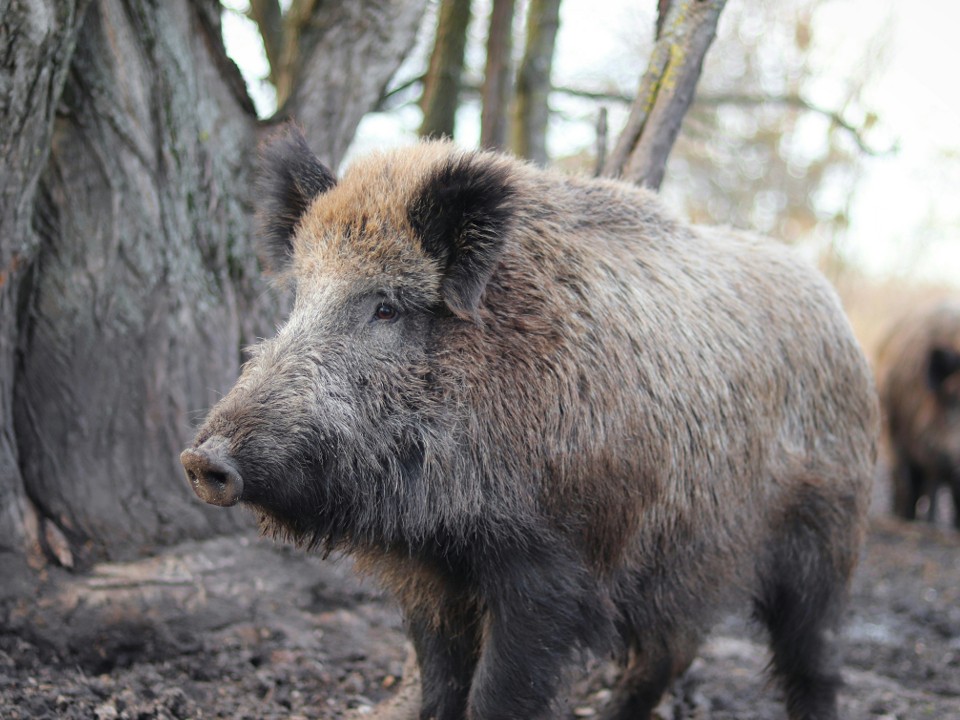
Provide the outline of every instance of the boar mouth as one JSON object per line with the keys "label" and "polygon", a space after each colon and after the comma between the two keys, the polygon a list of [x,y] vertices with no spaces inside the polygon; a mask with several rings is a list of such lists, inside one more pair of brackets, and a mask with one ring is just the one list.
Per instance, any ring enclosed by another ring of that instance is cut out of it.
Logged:
{"label": "boar mouth", "polygon": [[227,440],[219,436],[213,436],[195,448],[183,450],[180,459],[192,488],[198,497],[206,503],[223,507],[233,506],[239,502],[243,493],[243,479],[227,453]]}

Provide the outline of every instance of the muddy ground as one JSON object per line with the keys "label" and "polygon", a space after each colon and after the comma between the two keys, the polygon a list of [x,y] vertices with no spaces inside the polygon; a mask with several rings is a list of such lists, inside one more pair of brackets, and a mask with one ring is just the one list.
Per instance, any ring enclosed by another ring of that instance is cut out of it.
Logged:
{"label": "muddy ground", "polygon": [[[400,688],[406,652],[398,613],[370,582],[355,578],[347,561],[322,560],[250,535],[185,544],[138,563],[100,565],[83,577],[51,576],[45,591],[18,606],[7,631],[0,634],[0,719],[91,718],[98,720],[172,718],[330,718],[374,716],[371,707]],[[845,637],[845,661],[842,717],[850,719],[960,719],[960,535],[948,528],[898,523],[875,513],[863,561],[856,576]],[[716,629],[693,666],[657,711],[663,720],[785,719],[777,688],[763,674],[768,658],[760,631],[740,619],[730,618]],[[559,712],[565,718],[595,716],[608,694],[611,672],[601,665],[575,683],[572,697]]]}

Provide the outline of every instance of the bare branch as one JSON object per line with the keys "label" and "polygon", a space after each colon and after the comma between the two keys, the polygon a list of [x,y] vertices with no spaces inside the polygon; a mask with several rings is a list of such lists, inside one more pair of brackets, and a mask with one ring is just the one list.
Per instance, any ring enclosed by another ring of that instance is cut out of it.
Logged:
{"label": "bare branch", "polygon": [[[383,112],[405,106],[417,101],[415,99],[401,101],[394,104],[390,101],[424,82],[425,75],[417,75],[402,82],[385,92],[378,101],[374,111],[377,112]],[[461,91],[471,89],[462,85]],[[423,94],[421,90],[417,97]]]}
{"label": "bare branch", "polygon": [[724,94],[697,97],[696,105],[721,105],[728,104],[745,106],[750,105],[760,106],[765,105],[782,105],[819,114],[826,117],[835,125],[846,131],[850,134],[861,151],[872,156],[881,156],[896,152],[899,148],[898,144],[894,143],[889,147],[881,149],[869,145],[863,136],[864,128],[856,126],[844,118],[839,111],[828,109],[810,102],[797,95],[772,96],[768,95]]}
{"label": "bare branch", "polygon": [[667,158],[679,131],[683,117],[691,104],[705,55],[715,36],[718,19],[726,0],[676,0],[670,4],[662,26],[662,32],[654,47],[649,66],[642,79],[639,91],[626,126],[604,169],[605,176],[620,176],[651,188],[658,188],[662,180]]}
{"label": "bare branch", "polygon": [[[845,119],[840,112],[814,104],[798,95],[731,94],[698,95],[692,105],[692,109],[705,106],[732,105],[753,106],[776,105],[787,106],[821,115],[829,119],[835,125],[851,134],[855,143],[865,153],[872,156],[881,156],[897,152],[900,147],[896,142],[885,148],[878,148],[869,144],[864,137],[865,128],[857,126]],[[566,86],[557,86],[550,89],[553,93],[600,102],[611,102],[629,106],[635,99],[622,93],[599,91]],[[391,99],[422,82],[424,76],[415,76],[398,85],[382,97],[377,110],[384,110],[387,106],[387,100]],[[461,93],[470,96],[478,96],[482,89],[475,84],[461,83]],[[400,103],[391,109],[406,103]]]}
{"label": "bare branch", "polygon": [[271,63],[271,73],[277,93],[277,108],[284,108],[292,93],[294,86],[301,71],[304,56],[308,51],[301,42],[301,37],[308,28],[313,12],[316,0],[293,0],[283,17],[282,28],[282,46],[277,64]]}

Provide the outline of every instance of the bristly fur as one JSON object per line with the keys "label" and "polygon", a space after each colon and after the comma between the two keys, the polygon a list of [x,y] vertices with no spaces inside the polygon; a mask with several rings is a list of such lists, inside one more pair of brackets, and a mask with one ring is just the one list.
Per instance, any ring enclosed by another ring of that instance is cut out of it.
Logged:
{"label": "bristly fur", "polygon": [[397,595],[418,657],[422,705],[409,715],[446,720],[558,717],[554,701],[579,651],[614,652],[627,662],[607,719],[647,720],[670,681],[687,668],[719,611],[753,602],[771,634],[775,670],[787,691],[790,720],[836,720],[837,679],[833,643],[864,528],[876,455],[877,407],[870,372],[832,288],[818,273],[775,242],[678,223],[649,192],[619,182],[568,177],[488,152],[465,153],[447,142],[429,142],[355,160],[333,188],[295,137],[279,144],[270,161],[279,184],[281,255],[291,232],[297,298],[289,319],[275,337],[260,344],[233,389],[210,413],[191,457],[214,446],[243,479],[239,501],[257,509],[264,532],[321,550],[345,550]]}
{"label": "bristly fur", "polygon": [[505,167],[492,164],[472,155],[464,154],[452,156],[431,172],[415,195],[409,210],[409,220],[425,251],[436,260],[445,274],[441,289],[445,301],[453,313],[464,318],[475,317],[481,294],[501,257],[503,243],[516,209],[514,202],[516,192]]}
{"label": "bristly fur", "polygon": [[288,123],[264,141],[260,150],[260,171],[256,186],[257,217],[261,252],[270,270],[278,273],[288,268],[292,255],[292,240],[296,228],[314,199],[334,186],[336,179],[311,151],[300,129],[294,123]]}

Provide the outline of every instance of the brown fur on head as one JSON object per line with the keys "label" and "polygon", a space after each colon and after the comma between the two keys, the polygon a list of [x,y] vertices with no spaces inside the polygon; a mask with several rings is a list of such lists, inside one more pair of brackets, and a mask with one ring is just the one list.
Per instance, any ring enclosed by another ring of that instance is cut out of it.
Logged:
{"label": "brown fur on head", "polygon": [[556,686],[560,665],[575,648],[629,648],[638,659],[623,716],[640,717],[676,669],[684,667],[719,607],[751,600],[774,634],[775,667],[786,678],[792,717],[828,716],[835,692],[824,633],[836,624],[863,527],[875,451],[876,407],[869,372],[834,295],[824,280],[781,247],[755,238],[685,226],[667,215],[653,195],[619,182],[566,178],[492,153],[466,153],[445,142],[431,142],[359,159],[338,182],[288,132],[264,150],[271,184],[262,215],[270,259],[296,284],[296,303],[286,326],[256,350],[233,390],[213,409],[184,460],[193,479],[217,504],[242,501],[260,513],[266,531],[353,552],[397,592],[422,664],[425,717],[543,717]]}
{"label": "brown fur on head", "polygon": [[[261,183],[265,199],[260,208],[262,247],[275,273],[289,272],[301,279],[321,269],[335,267],[345,272],[367,274],[379,267],[402,268],[397,281],[412,284],[438,282],[441,297],[453,313],[465,319],[475,315],[481,294],[500,258],[502,242],[514,213],[513,192],[507,165],[452,150],[450,144],[438,143],[411,164],[361,165],[349,177],[352,191],[338,193],[335,179],[307,148],[304,139],[294,126],[288,126],[264,145],[263,162],[266,167]],[[413,189],[407,196],[397,192],[402,188]]]}

